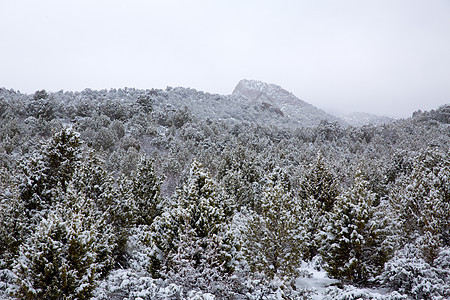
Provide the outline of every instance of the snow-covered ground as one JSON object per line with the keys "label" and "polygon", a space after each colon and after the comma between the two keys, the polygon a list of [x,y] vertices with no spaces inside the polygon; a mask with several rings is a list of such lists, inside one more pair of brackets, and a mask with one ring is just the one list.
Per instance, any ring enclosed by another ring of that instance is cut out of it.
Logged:
{"label": "snow-covered ground", "polygon": [[364,288],[358,288],[350,285],[346,285],[342,288],[338,288],[339,281],[328,277],[326,273],[320,266],[320,261],[316,259],[309,263],[303,263],[301,269],[303,276],[296,279],[296,285],[297,289],[306,289],[311,291],[310,298],[312,300],[334,300],[371,299],[384,300],[407,299],[407,297],[396,292],[391,293],[386,289],[380,288],[376,289]]}
{"label": "snow-covered ground", "polygon": [[311,275],[307,277],[297,278],[296,283],[297,288],[306,289],[311,289],[315,291],[315,294],[313,295],[313,299],[322,299],[325,291],[327,290],[327,288],[333,284],[339,281],[329,278],[324,270],[318,270],[313,267],[309,265],[309,266],[304,263],[302,267],[303,270]]}

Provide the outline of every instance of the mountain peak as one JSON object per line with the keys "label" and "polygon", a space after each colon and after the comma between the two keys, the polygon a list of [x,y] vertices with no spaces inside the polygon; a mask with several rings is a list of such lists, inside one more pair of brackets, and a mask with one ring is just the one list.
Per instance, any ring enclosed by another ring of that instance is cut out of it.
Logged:
{"label": "mountain peak", "polygon": [[239,88],[245,87],[250,89],[259,90],[270,88],[277,89],[282,89],[281,87],[275,84],[262,82],[263,81],[255,80],[243,79],[239,81],[239,82],[235,89],[235,90]]}
{"label": "mountain peak", "polygon": [[[306,103],[296,97],[291,93],[277,85],[256,80],[252,80],[242,79],[238,84],[233,91],[233,95],[243,96],[250,100],[257,100],[262,97],[271,102],[281,101],[281,103],[288,102],[292,102],[293,99],[295,103],[299,101]],[[274,102],[270,104],[275,104]]]}
{"label": "mountain peak", "polygon": [[314,125],[318,125],[320,121],[325,120],[333,122],[336,121],[343,124],[346,123],[336,117],[330,115],[310,104],[298,98],[290,92],[277,85],[256,80],[243,79],[238,83],[231,95],[236,96],[243,97],[258,105],[267,106],[269,105],[274,108],[279,110],[284,115],[288,117],[292,120],[300,124],[309,126]]}

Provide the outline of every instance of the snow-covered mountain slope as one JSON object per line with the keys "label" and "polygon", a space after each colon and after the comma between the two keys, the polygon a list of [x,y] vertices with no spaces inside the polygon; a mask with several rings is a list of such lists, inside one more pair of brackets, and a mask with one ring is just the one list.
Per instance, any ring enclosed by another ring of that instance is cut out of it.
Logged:
{"label": "snow-covered mountain slope", "polygon": [[390,123],[395,121],[395,119],[393,118],[388,117],[384,116],[380,116],[373,114],[361,112],[354,112],[352,113],[351,113],[341,117],[341,119],[342,119],[348,123],[348,124],[356,127],[361,126],[372,124],[373,125],[377,125]]}
{"label": "snow-covered mountain slope", "polygon": [[287,117],[296,123],[302,126],[311,126],[318,125],[322,120],[326,120],[330,122],[338,122],[343,125],[347,125],[344,121],[323,111],[312,105],[298,98],[294,95],[278,85],[265,83],[260,81],[244,79],[240,81],[234,90],[232,95],[246,98],[263,109],[275,111],[282,115]]}

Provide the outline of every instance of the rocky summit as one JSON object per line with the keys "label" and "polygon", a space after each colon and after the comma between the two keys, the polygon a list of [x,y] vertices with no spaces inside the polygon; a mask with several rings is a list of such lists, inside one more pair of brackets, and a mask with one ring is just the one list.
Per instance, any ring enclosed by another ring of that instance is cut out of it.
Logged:
{"label": "rocky summit", "polygon": [[270,110],[287,117],[292,121],[302,126],[312,126],[317,125],[323,120],[331,122],[338,122],[343,125],[346,125],[345,121],[333,116],[314,106],[298,98],[290,92],[277,85],[261,82],[262,81],[244,79],[240,81],[233,91],[232,95],[247,98],[249,101],[254,102],[263,110]]}

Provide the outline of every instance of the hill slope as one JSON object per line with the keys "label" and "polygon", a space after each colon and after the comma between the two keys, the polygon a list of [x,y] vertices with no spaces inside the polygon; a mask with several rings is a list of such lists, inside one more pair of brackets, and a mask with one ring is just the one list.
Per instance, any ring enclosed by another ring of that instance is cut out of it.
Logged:
{"label": "hill slope", "polygon": [[341,118],[349,124],[353,126],[375,125],[378,125],[390,123],[395,121],[395,119],[393,118],[388,117],[384,116],[380,116],[368,113],[362,112],[354,112],[341,117]]}
{"label": "hill slope", "polygon": [[247,99],[263,109],[275,111],[282,115],[286,116],[294,122],[301,126],[311,126],[318,125],[323,119],[331,122],[338,122],[343,125],[346,125],[344,121],[323,111],[312,105],[298,98],[291,93],[277,85],[254,80],[244,80],[246,79],[240,81],[234,90],[232,95],[247,98]]}

